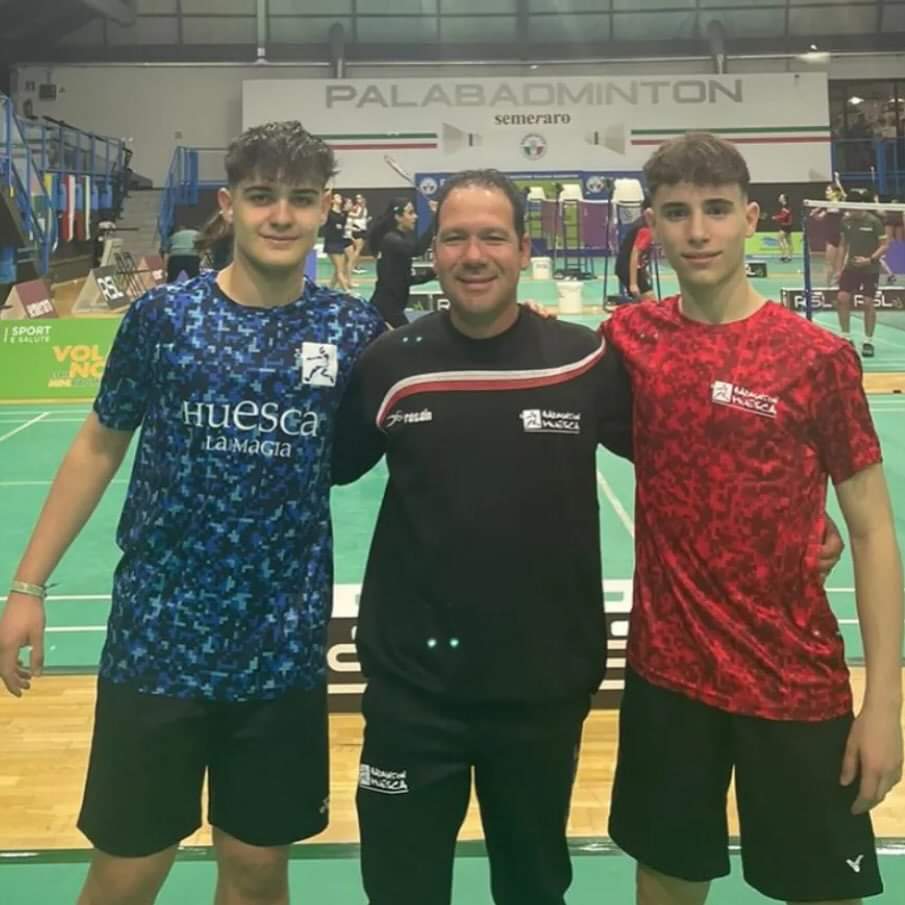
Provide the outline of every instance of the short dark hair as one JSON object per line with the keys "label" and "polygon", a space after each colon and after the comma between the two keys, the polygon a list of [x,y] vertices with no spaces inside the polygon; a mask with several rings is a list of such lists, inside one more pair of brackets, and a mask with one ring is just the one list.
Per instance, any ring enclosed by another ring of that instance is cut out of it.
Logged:
{"label": "short dark hair", "polygon": [[247,129],[230,144],[226,154],[225,165],[229,186],[235,186],[246,179],[259,178],[271,181],[283,181],[293,184],[313,183],[324,187],[338,171],[333,150],[323,141],[306,130],[298,120],[267,123]]}
{"label": "short dark hair", "polygon": [[459,172],[449,177],[443,184],[436,198],[437,206],[435,213],[435,221],[438,227],[442,207],[451,192],[457,189],[474,186],[497,190],[503,193],[511,203],[513,214],[513,222],[516,234],[520,240],[525,235],[525,200],[524,195],[510,178],[496,169],[473,169]]}
{"label": "short dark hair", "polygon": [[747,198],[750,181],[750,174],[746,161],[734,145],[708,132],[691,132],[666,142],[655,151],[644,166],[643,173],[648,193],[652,199],[661,186],[672,186],[685,182],[698,186],[709,186],[737,184]]}

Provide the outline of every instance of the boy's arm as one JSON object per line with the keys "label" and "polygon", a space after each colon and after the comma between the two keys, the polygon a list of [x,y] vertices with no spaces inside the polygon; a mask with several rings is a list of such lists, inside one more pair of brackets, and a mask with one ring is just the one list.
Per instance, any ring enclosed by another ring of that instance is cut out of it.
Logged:
{"label": "boy's arm", "polygon": [[[59,468],[14,579],[43,587],[64,554],[94,510],[125,456],[133,432],[105,428],[93,411],[85,421]],[[0,620],[0,677],[11,694],[18,696],[29,687],[30,674],[39,675],[43,665],[44,605],[38,597],[11,591]],[[30,671],[18,666],[19,650],[31,644]]]}
{"label": "boy's arm", "polygon": [[820,549],[818,555],[818,570],[824,582],[838,563],[845,548],[844,542],[838,528],[828,512],[824,516],[825,527]]}
{"label": "boy's arm", "polygon": [[889,496],[881,463],[876,463],[858,472],[837,486],[837,494],[850,535],[855,574],[856,598],[866,663],[866,689],[862,708],[851,730],[846,748],[840,782],[848,786],[860,772],[859,793],[852,810],[861,814],[879,803],[902,776],[903,750],[901,718],[902,702],[903,582],[901,558],[896,540]]}
{"label": "boy's arm", "polygon": [[[167,296],[166,287],[152,290],[132,305],[123,317],[106,363],[100,389],[91,413],[83,425],[61,464],[18,570],[13,578],[30,584],[42,586],[93,511],[123,459],[133,433],[141,424],[154,392],[153,363],[158,341],[157,319]],[[39,675],[43,664],[44,607],[40,598],[20,593],[11,593],[0,621],[0,677],[10,692],[17,696],[28,687],[32,672]],[[29,671],[18,666],[18,651],[29,643],[32,647]]]}
{"label": "boy's arm", "polygon": [[376,427],[376,414],[368,408],[363,361],[358,361],[353,368],[348,385],[342,397],[336,418],[336,425],[332,455],[332,484],[337,485],[352,483],[376,465],[385,452],[384,434]]}
{"label": "boy's arm", "polygon": [[890,239],[884,234],[880,239],[878,248],[871,257],[871,260],[878,261],[885,256],[889,249],[890,245]]}
{"label": "boy's arm", "polygon": [[845,233],[843,232],[840,239],[839,252],[837,259],[838,263],[837,266],[836,277],[838,277],[845,269],[848,263],[849,246]]}
{"label": "boy's arm", "polygon": [[629,292],[634,297],[640,296],[640,290],[638,284],[638,274],[640,254],[637,239],[632,248],[629,261]]}

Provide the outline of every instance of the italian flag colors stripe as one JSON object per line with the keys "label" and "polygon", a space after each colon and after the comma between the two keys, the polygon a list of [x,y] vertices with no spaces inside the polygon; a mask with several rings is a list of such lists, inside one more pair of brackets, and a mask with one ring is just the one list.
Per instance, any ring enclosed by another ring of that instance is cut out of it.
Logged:
{"label": "italian flag colors stripe", "polygon": [[[703,130],[708,131],[735,144],[770,144],[829,143],[831,139],[829,126],[776,126],[774,127],[722,127]],[[686,134],[687,129],[632,129],[631,134],[631,144],[635,146],[657,146],[672,138]]]}
{"label": "italian flag colors stripe", "polygon": [[414,149],[437,149],[439,145],[439,137],[437,133],[423,132],[390,132],[382,133],[324,134],[318,136],[335,150],[343,150],[350,151],[355,150],[382,151]]}

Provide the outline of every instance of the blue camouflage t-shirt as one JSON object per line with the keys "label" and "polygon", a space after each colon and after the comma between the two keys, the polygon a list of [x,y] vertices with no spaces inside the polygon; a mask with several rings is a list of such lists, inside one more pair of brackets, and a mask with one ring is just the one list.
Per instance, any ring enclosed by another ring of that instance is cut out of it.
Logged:
{"label": "blue camouflage t-shirt", "polygon": [[125,315],[111,352],[94,408],[103,426],[118,430],[142,429],[117,539],[123,555],[115,572],[112,607],[100,670],[102,679],[129,684],[144,693],[234,701],[271,698],[292,687],[314,687],[325,680],[326,627],[332,601],[332,540],[329,508],[330,464],[336,409],[354,360],[385,326],[369,304],[307,283],[299,300],[280,308],[264,309],[239,305],[220,292],[211,273],[181,285],[159,286],[137,301]]}

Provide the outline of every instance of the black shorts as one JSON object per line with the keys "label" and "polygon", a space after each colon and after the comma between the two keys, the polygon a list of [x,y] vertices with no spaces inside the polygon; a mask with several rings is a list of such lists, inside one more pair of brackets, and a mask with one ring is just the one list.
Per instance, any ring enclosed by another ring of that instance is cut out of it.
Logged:
{"label": "black shorts", "polygon": [[495,905],[561,905],[571,879],[566,827],[583,721],[590,707],[590,694],[553,702],[509,704],[453,702],[383,678],[369,680],[362,707],[366,722],[357,800],[361,838],[361,866],[367,900],[374,905],[449,905],[456,837],[465,816],[474,778],[491,870]]}
{"label": "black shorts", "polygon": [[168,258],[167,263],[167,283],[175,283],[180,273],[184,272],[189,279],[196,278],[199,274],[201,261],[199,256],[184,255],[173,255]]}
{"label": "black shorts", "polygon": [[341,241],[332,241],[324,244],[324,252],[328,255],[342,255],[345,253],[346,245],[345,239]]}
{"label": "black shorts", "polygon": [[861,270],[853,268],[847,268],[840,274],[839,291],[851,294],[859,294],[872,300],[876,295],[879,283],[879,273],[871,271]]}
{"label": "black shorts", "polygon": [[189,700],[139,693],[126,686],[99,680],[92,745],[84,798],[77,826],[98,850],[121,858],[152,855],[176,844],[201,827],[201,794],[205,771],[209,780],[208,822],[248,845],[267,847],[286,845],[322,832],[328,822],[328,746],[326,689],[293,690],[274,700],[231,703]]}
{"label": "black shorts", "polygon": [[356,240],[364,240],[367,234],[366,230],[353,230],[351,234],[352,238]]}
{"label": "black shorts", "polygon": [[625,694],[621,703],[619,749],[609,826],[611,838],[638,862],[660,873],[698,883],[728,874],[727,793],[734,768],[741,837],[742,862],[746,881],[765,896],[788,901],[854,899],[882,893],[870,815],[853,816],[849,811],[858,793],[858,779],[849,788],[838,785],[842,758],[852,720],[851,715],[816,723],[774,721],[730,714],[649,683],[627,669]]}
{"label": "black shorts", "polygon": [[[650,269],[647,267],[637,269],[637,284],[641,295],[650,294],[653,292],[653,287],[650,274]],[[617,270],[617,275],[624,287],[627,295],[629,291],[628,273],[619,273]]]}

